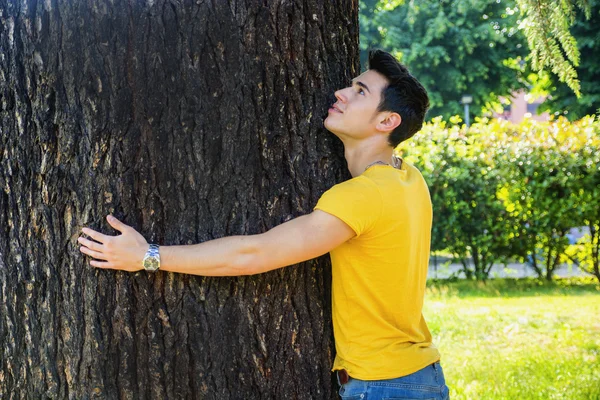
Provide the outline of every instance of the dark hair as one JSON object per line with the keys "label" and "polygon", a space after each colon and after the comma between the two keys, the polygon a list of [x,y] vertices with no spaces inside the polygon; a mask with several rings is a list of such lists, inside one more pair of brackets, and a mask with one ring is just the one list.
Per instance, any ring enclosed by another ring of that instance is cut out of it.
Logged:
{"label": "dark hair", "polygon": [[380,50],[371,50],[369,54],[369,68],[376,71],[386,77],[388,81],[388,85],[382,92],[378,111],[389,111],[398,113],[402,119],[401,124],[393,130],[388,139],[390,146],[395,147],[400,143],[408,139],[421,129],[424,121],[425,115],[429,107],[429,99],[426,90],[416,78],[410,74],[407,68],[396,60],[391,54]]}

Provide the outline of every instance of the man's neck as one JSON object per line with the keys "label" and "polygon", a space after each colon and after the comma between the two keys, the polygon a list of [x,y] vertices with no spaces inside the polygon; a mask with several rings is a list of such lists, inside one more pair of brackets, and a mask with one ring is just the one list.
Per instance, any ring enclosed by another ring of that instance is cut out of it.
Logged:
{"label": "man's neck", "polygon": [[361,175],[369,165],[377,162],[381,162],[389,164],[392,162],[393,148],[389,146],[382,148],[359,146],[349,146],[345,144],[345,156],[350,174],[354,177]]}

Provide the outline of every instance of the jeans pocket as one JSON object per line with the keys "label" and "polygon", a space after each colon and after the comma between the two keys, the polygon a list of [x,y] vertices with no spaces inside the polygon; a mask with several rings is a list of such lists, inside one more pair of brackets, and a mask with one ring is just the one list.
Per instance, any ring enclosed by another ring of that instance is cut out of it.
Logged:
{"label": "jeans pocket", "polygon": [[340,395],[340,396],[342,400],[363,400],[364,398],[364,394],[356,394],[348,396]]}
{"label": "jeans pocket", "polygon": [[369,387],[368,398],[370,398],[385,400],[439,400],[442,398],[440,388],[426,385],[412,385],[406,384],[404,385],[378,385]]}
{"label": "jeans pocket", "polygon": [[431,398],[424,398],[418,397],[420,398],[412,397],[388,397],[380,399],[383,400],[437,400],[439,399]]}
{"label": "jeans pocket", "polygon": [[346,391],[343,384],[338,393],[341,399],[344,400],[361,400],[365,397],[363,393],[355,393],[349,394],[351,393],[345,394]]}
{"label": "jeans pocket", "polygon": [[338,394],[342,400],[362,400],[365,398],[365,394],[361,388],[354,385],[349,387],[349,384],[345,384],[340,387]]}

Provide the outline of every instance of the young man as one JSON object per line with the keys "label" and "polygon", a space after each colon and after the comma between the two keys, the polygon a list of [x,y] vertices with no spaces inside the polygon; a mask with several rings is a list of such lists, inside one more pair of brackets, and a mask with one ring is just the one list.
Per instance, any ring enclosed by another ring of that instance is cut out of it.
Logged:
{"label": "young man", "polygon": [[94,240],[80,237],[81,251],[95,259],[89,263],[95,267],[131,271],[158,270],[209,276],[232,276],[257,274],[308,260],[330,252],[332,263],[332,312],[337,355],[333,367],[341,385],[340,394],[343,399],[417,398],[446,399],[448,394],[439,360],[439,352],[432,344],[431,336],[422,315],[422,309],[429,258],[432,211],[428,189],[418,169],[393,157],[393,148],[420,130],[429,104],[426,91],[414,77],[388,53],[374,50],[369,57],[369,70],[353,80],[351,86],[336,92],[337,101],[329,110],[324,126],[342,140],[349,169],[353,178],[335,186],[323,194],[312,213],[292,220],[259,235],[228,237],[188,246],[151,246],[137,231],[111,216],[107,218],[110,225],[122,234],[118,236],[107,236],[84,227],[83,232]]}

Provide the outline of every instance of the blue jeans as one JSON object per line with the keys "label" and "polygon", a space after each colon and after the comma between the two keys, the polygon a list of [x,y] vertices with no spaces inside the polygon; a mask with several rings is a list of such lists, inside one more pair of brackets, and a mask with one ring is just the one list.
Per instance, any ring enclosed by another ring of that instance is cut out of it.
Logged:
{"label": "blue jeans", "polygon": [[365,381],[352,378],[345,384],[341,386],[339,393],[343,400],[393,400],[397,399],[408,400],[412,399],[429,400],[449,400],[449,390],[445,383],[443,371],[438,361],[412,374],[398,378],[382,380],[377,380]]}

